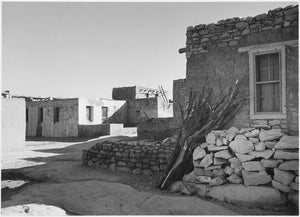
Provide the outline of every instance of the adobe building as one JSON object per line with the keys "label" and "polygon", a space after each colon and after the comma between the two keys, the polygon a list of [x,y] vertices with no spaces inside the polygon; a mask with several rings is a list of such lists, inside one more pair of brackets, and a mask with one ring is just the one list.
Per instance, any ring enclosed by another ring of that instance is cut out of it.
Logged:
{"label": "adobe building", "polygon": [[107,128],[111,127],[115,127],[117,131],[121,131],[123,128],[123,124],[109,126],[108,122],[119,123],[123,123],[126,117],[125,108],[125,101],[121,101],[102,99],[68,98],[70,99],[51,99],[32,101],[28,101],[26,104],[26,136],[49,137],[70,137],[103,135],[107,135]]}
{"label": "adobe building", "polygon": [[6,154],[5,153],[10,151],[23,150],[25,147],[25,130],[26,126],[25,117],[25,99],[16,99],[11,97],[8,91],[2,93],[1,103],[2,103],[1,109],[2,111],[2,122],[1,143],[2,153]]}
{"label": "adobe building", "polygon": [[187,35],[186,44],[184,48],[179,49],[179,53],[184,53],[187,59],[186,70],[186,79],[175,80],[173,84],[174,108],[174,118],[178,126],[181,121],[180,109],[178,103],[184,105],[188,97],[188,92],[192,89],[199,92],[206,82],[213,88],[214,96],[218,97],[223,92],[228,91],[228,88],[232,86],[236,80],[246,76],[248,81],[243,90],[248,98],[239,112],[229,125],[239,128],[260,124],[267,124],[275,128],[280,128],[285,132],[291,135],[298,135],[298,14],[298,5],[271,10],[267,13],[258,15],[254,17],[238,18],[237,17],[219,21],[208,25],[204,24],[188,27],[186,34]]}

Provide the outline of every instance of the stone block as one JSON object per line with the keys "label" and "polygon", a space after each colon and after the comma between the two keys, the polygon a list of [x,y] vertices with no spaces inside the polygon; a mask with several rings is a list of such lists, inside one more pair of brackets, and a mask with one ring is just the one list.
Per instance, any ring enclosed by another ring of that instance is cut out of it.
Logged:
{"label": "stone block", "polygon": [[244,182],[245,185],[248,186],[267,184],[267,183],[271,182],[272,179],[270,175],[268,175],[265,171],[255,172],[251,172],[243,170],[242,169],[242,174]]}
{"label": "stone block", "polygon": [[193,187],[194,190],[197,195],[202,196],[206,196],[208,191],[208,187],[209,188],[207,184],[194,184]]}
{"label": "stone block", "polygon": [[230,127],[226,132],[228,133],[232,133],[237,134],[239,133],[239,130],[238,129],[234,127]]}
{"label": "stone block", "polygon": [[209,133],[206,137],[206,143],[211,144],[216,144],[216,138],[215,134],[211,133]]}
{"label": "stone block", "polygon": [[294,183],[294,182],[290,184],[290,188],[295,191],[299,191],[299,183]]}
{"label": "stone block", "polygon": [[199,168],[194,168],[194,169],[193,173],[197,176],[203,176],[205,174],[205,170],[202,168],[201,168],[197,167]]}
{"label": "stone block", "polygon": [[253,138],[258,137],[258,136],[260,132],[258,129],[256,129],[249,132],[246,132],[244,135],[248,138]]}
{"label": "stone block", "polygon": [[284,135],[281,131],[273,129],[271,130],[261,131],[259,135],[260,142],[261,141],[270,141],[279,139]]}
{"label": "stone block", "polygon": [[205,149],[207,147],[208,147],[209,144],[207,143],[202,143],[201,145],[200,143],[200,148]]}
{"label": "stone block", "polygon": [[212,171],[212,172],[214,176],[214,177],[218,177],[226,175],[225,174],[224,169],[216,169]]}
{"label": "stone block", "polygon": [[266,148],[266,146],[264,142],[259,142],[255,144],[254,143],[255,151],[264,151]]}
{"label": "stone block", "polygon": [[255,129],[256,128],[250,127],[248,128],[244,128],[240,129],[239,133],[242,134],[244,134],[251,131]]}
{"label": "stone block", "polygon": [[259,139],[257,138],[250,137],[249,140],[251,142],[254,144],[258,143],[259,141]]}
{"label": "stone block", "polygon": [[235,140],[247,140],[247,137],[243,135],[236,135],[235,138]]}
{"label": "stone block", "polygon": [[268,150],[260,151],[253,151],[249,153],[251,155],[257,158],[260,158],[269,159],[273,156],[274,152],[275,151],[271,150],[267,149]]}
{"label": "stone block", "polygon": [[206,154],[205,150],[198,146],[199,147],[196,147],[193,153],[193,160],[198,160],[203,158]]}
{"label": "stone block", "polygon": [[278,169],[283,170],[299,170],[299,161],[297,160],[293,160],[289,161],[285,161],[278,166]]}
{"label": "stone block", "polygon": [[225,150],[228,149],[228,146],[220,146],[212,145],[208,145],[207,147],[208,151],[212,152],[217,151]]}
{"label": "stone block", "polygon": [[247,154],[239,154],[237,153],[235,154],[241,162],[245,162],[250,161],[256,158],[254,157],[256,156],[254,156]]}
{"label": "stone block", "polygon": [[242,175],[243,166],[241,165],[239,166],[234,169],[234,173],[235,173],[240,176]]}
{"label": "stone block", "polygon": [[197,176],[196,178],[198,182],[196,183],[210,183],[211,179],[212,181],[211,177],[207,176]]}
{"label": "stone block", "polygon": [[232,173],[227,179],[230,183],[239,184],[243,183],[243,181],[241,177],[234,173]]}
{"label": "stone block", "polygon": [[297,136],[288,136],[284,135],[275,146],[276,149],[298,149],[299,147],[299,137]]}
{"label": "stone block", "polygon": [[217,158],[228,159],[232,157],[232,155],[228,150],[224,150],[222,151],[216,152],[214,156]]}
{"label": "stone block", "polygon": [[298,152],[294,152],[281,150],[276,150],[273,158],[276,159],[284,159],[288,160],[299,159],[299,154]]}
{"label": "stone block", "polygon": [[251,152],[254,148],[253,143],[247,140],[240,139],[236,139],[230,143],[229,146],[233,152],[241,154],[245,154]]}
{"label": "stone block", "polygon": [[201,161],[199,165],[199,167],[203,167],[205,168],[209,166],[213,163],[213,155],[211,154],[206,154],[205,156]]}
{"label": "stone block", "polygon": [[207,170],[211,170],[220,169],[221,167],[221,165],[212,165],[204,169]]}
{"label": "stone block", "polygon": [[262,171],[266,169],[262,166],[262,165],[260,161],[250,161],[242,163],[243,168],[247,171]]}
{"label": "stone block", "polygon": [[216,146],[222,146],[223,144],[223,140],[222,142],[221,138],[217,138],[216,141]]}
{"label": "stone block", "polygon": [[279,190],[279,191],[283,191],[281,192],[287,193],[291,191],[290,187],[282,184],[283,183],[278,182],[274,180],[272,180],[272,187],[273,187]]}
{"label": "stone block", "polygon": [[274,175],[273,179],[276,181],[280,182],[285,185],[287,186],[291,183],[292,183],[295,177],[296,176],[292,173],[287,171],[283,171],[276,168],[274,168]]}
{"label": "stone block", "polygon": [[278,167],[276,166],[280,163],[276,160],[270,159],[269,160],[265,159],[262,159],[261,162],[262,166],[266,168],[273,168]]}

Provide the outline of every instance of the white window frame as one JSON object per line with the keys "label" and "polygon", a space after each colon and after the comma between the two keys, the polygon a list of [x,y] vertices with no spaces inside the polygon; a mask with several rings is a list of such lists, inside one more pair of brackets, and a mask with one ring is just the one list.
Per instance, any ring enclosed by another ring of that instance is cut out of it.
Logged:
{"label": "white window frame", "polygon": [[[292,41],[287,41],[276,43],[257,45],[245,47],[242,47],[238,49],[239,52],[243,52],[248,51],[249,57],[249,80],[250,102],[250,119],[287,119],[286,106],[286,56],[285,51],[286,45],[291,46],[298,46],[298,40],[294,40]],[[280,97],[281,97],[280,102],[280,112],[255,112],[256,100],[256,87],[255,78],[256,74],[255,59],[256,55],[269,54],[273,53],[279,53],[279,64],[281,69],[279,73],[280,78],[280,92],[281,90]]]}

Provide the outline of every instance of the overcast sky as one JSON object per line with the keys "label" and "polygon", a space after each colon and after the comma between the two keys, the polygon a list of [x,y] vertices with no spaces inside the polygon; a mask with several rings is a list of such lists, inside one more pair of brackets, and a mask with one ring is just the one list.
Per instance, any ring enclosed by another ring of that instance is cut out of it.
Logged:
{"label": "overcast sky", "polygon": [[20,2],[22,3],[7,2],[2,4],[2,50],[2,90],[10,90],[13,94],[37,96],[111,98],[112,88],[123,86],[141,86],[155,88],[160,84],[171,93],[174,79],[185,78],[186,62],[185,54],[178,54],[178,49],[185,46],[186,35],[186,27],[201,24],[209,24],[225,18],[254,16],[275,8],[295,4],[290,2],[262,2],[206,3],[202,2],[186,3],[106,3],[99,2],[87,3],[63,3],[59,2],[45,3],[40,2],[30,3]]}

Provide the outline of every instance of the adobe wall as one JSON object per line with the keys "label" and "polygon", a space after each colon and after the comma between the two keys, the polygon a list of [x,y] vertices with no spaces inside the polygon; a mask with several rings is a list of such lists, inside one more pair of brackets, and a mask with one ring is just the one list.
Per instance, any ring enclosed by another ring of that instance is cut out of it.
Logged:
{"label": "adobe wall", "polygon": [[21,150],[25,148],[25,134],[26,130],[25,109],[25,99],[20,99],[2,98],[2,125],[1,139],[2,153],[4,155],[6,151],[12,151]]}
{"label": "adobe wall", "polygon": [[[187,32],[186,48],[180,50],[186,54],[187,62],[185,95],[187,99],[189,89],[190,90],[200,91],[205,82],[209,84],[214,88],[214,95],[219,96],[222,92],[227,91],[229,87],[233,85],[235,80],[249,75],[249,58],[247,52],[238,52],[238,48],[247,46],[271,43],[298,39],[298,6],[290,6],[283,9],[270,10],[267,14],[262,14],[255,17],[239,18],[234,18],[220,21],[216,24],[202,25],[198,25],[194,27],[188,27]],[[287,96],[287,120],[268,120],[267,123],[275,128],[281,128],[287,131],[291,134],[298,132],[298,97],[298,82],[298,61],[297,56],[298,48],[288,48],[286,50],[287,82],[287,87],[288,91]],[[248,100],[233,121],[229,124],[239,128],[266,122],[259,120],[249,120],[249,102]],[[179,111],[175,101],[181,101],[182,96],[175,96],[174,101],[174,116],[178,119]],[[178,81],[173,84],[177,86],[174,91],[179,92],[184,88],[180,87],[180,82]],[[242,88],[246,96],[249,95],[249,83]]]}
{"label": "adobe wall", "polygon": [[[123,87],[113,88],[112,95],[112,99],[117,100],[129,100],[145,98],[153,98],[159,95],[160,95],[160,91],[157,89],[143,87],[137,86],[132,86],[130,87]],[[165,91],[166,96],[167,95],[167,91]]]}
{"label": "adobe wall", "polygon": [[169,137],[175,134],[177,130],[172,117],[168,118],[158,118],[146,119],[142,119],[138,125],[137,130],[139,139],[145,139],[158,140],[163,139],[167,137]]}
{"label": "adobe wall", "polygon": [[[46,137],[74,137],[78,136],[78,99],[54,99],[56,100],[42,101],[34,101],[25,103],[28,110],[28,122],[26,125],[26,136],[37,136],[37,130],[41,130],[41,136]],[[43,122],[38,125],[38,111],[39,107],[43,107]],[[59,122],[54,122],[54,108],[59,106]]]}
{"label": "adobe wall", "polygon": [[135,174],[139,174],[150,175],[156,172],[161,172],[165,170],[167,162],[175,146],[174,143],[175,142],[174,138],[169,138],[161,142],[142,141],[129,141],[125,140],[113,141],[107,141],[99,142],[88,150],[83,150],[82,157],[82,164],[87,166],[96,167],[108,168],[114,171],[116,170],[118,171],[129,172]]}

